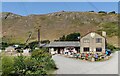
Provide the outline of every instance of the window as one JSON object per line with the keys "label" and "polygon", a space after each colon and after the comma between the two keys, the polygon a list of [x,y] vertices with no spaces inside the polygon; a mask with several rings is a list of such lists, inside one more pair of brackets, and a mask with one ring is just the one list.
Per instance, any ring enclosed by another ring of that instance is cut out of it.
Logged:
{"label": "window", "polygon": [[102,38],[96,38],[96,43],[102,43]]}
{"label": "window", "polygon": [[85,47],[83,48],[84,52],[89,52],[89,47]]}
{"label": "window", "polygon": [[87,38],[84,38],[83,41],[85,43],[89,43],[91,41]]}
{"label": "window", "polygon": [[100,47],[101,48],[96,48],[96,52],[102,52],[102,48]]}

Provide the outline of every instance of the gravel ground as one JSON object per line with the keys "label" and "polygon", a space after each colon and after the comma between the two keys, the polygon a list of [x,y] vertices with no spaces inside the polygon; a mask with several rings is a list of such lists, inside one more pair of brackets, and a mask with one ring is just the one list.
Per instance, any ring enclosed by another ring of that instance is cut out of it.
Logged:
{"label": "gravel ground", "polygon": [[114,53],[111,59],[106,61],[100,62],[92,62],[80,60],[77,59],[67,58],[60,55],[55,55],[53,56],[53,60],[54,60],[58,68],[60,68],[55,72],[58,74],[118,74],[118,52]]}

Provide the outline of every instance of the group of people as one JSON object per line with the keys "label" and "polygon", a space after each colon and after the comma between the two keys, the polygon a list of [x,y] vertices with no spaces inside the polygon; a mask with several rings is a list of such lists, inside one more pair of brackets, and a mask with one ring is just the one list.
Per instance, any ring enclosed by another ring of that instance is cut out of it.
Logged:
{"label": "group of people", "polygon": [[82,60],[95,61],[105,60],[109,59],[110,55],[111,57],[111,52],[107,52],[103,54],[104,53],[79,53],[75,52],[71,51],[73,52],[70,51],[68,52],[64,52],[64,55],[66,55],[70,57],[82,59]]}
{"label": "group of people", "polygon": [[68,57],[76,58],[84,60],[93,61],[97,61],[110,59],[108,58],[111,57],[111,51],[110,50],[106,50],[106,52],[105,53],[99,52],[100,53],[96,52],[85,52],[83,53],[79,52],[74,48],[65,48],[65,49],[60,51],[60,54],[62,54]]}
{"label": "group of people", "polygon": [[106,55],[101,53],[94,53],[96,54],[88,53],[77,53],[79,54],[75,54],[77,55],[76,58],[79,58],[83,60],[96,61],[104,59]]}

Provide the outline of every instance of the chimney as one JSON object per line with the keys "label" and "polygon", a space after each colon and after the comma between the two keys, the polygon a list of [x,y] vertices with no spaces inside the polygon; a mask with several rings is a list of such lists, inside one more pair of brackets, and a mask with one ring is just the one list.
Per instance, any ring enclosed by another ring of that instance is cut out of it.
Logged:
{"label": "chimney", "polygon": [[106,37],[106,32],[104,31],[102,31],[102,36]]}

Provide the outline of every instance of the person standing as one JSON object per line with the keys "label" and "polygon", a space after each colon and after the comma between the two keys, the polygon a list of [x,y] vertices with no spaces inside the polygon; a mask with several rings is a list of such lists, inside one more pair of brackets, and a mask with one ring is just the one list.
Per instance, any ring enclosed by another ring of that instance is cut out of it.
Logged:
{"label": "person standing", "polygon": [[98,59],[98,54],[96,52],[95,57],[95,61],[99,60]]}

